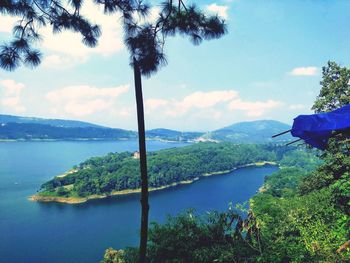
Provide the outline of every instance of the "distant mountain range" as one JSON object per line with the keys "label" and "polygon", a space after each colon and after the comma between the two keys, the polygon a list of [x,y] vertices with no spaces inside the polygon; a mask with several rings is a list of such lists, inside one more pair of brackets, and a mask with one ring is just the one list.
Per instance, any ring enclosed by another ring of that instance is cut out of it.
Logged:
{"label": "distant mountain range", "polygon": [[[80,121],[53,119],[49,119],[4,115],[0,115],[0,140],[33,140],[37,139],[70,140],[76,140],[80,139],[87,140],[116,140],[137,139],[137,132],[128,130],[111,128]],[[262,121],[242,122],[210,132],[205,133],[201,132],[184,132],[161,128],[146,131],[146,139],[173,141],[227,141],[241,143],[265,143],[291,140],[291,136],[287,134],[276,139],[271,139],[271,136],[291,128],[289,125],[277,121],[269,120],[260,120]]]}
{"label": "distant mountain range", "polygon": [[52,119],[48,119],[32,117],[25,117],[9,115],[4,115],[0,114],[0,123],[20,123],[29,124],[27,123],[34,124],[49,125],[57,127],[74,128],[84,128],[88,127],[101,128],[108,128],[106,127],[86,122],[72,120]]}
{"label": "distant mountain range", "polygon": [[244,122],[240,122],[206,134],[204,137],[220,141],[241,142],[262,143],[273,142],[277,140],[291,140],[293,137],[289,134],[284,135],[275,139],[270,138],[274,135],[287,130],[291,129],[291,126],[281,122],[272,120],[258,120],[260,121]]}
{"label": "distant mountain range", "polygon": [[156,128],[158,129],[154,129],[146,131],[146,137],[152,139],[168,140],[173,141],[186,141],[195,140],[202,136],[204,132],[182,132],[174,130],[167,129],[161,128]]}
{"label": "distant mountain range", "polygon": [[86,122],[69,120],[36,118],[30,117],[25,117],[6,115],[0,115],[0,139],[21,139],[25,140],[44,139],[69,140],[85,139],[96,140],[119,139],[117,140],[128,139],[137,139],[137,133],[133,131],[121,129],[114,129]]}

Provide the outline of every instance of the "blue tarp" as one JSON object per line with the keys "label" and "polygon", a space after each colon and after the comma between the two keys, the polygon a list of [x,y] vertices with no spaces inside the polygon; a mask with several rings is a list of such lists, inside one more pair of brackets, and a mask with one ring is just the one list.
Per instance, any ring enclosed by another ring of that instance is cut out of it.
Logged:
{"label": "blue tarp", "polygon": [[350,104],[330,112],[308,115],[300,115],[294,119],[294,122],[292,128],[291,133],[294,137],[298,137],[304,140],[308,144],[314,147],[322,150],[326,148],[329,139],[332,135],[332,131],[341,131],[350,128]]}

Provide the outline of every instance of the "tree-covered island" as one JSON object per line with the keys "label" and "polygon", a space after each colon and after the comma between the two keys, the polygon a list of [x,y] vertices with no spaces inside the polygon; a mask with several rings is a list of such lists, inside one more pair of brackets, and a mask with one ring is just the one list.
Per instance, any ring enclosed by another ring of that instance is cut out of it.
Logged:
{"label": "tree-covered island", "polygon": [[[190,183],[198,179],[202,176],[227,173],[237,168],[251,165],[276,164],[285,159],[288,154],[295,153],[294,148],[267,145],[237,144],[225,142],[226,143],[200,143],[184,147],[168,149],[149,153],[148,165],[149,179],[149,184],[152,190],[157,190],[162,189],[180,184]],[[112,195],[120,195],[140,192],[140,181],[138,161],[137,157],[131,152],[123,152],[121,153],[110,153],[103,157],[94,157],[87,160],[74,167],[66,174],[54,177],[53,179],[43,184],[38,194],[31,197],[31,200],[42,201],[51,201],[71,203],[79,203],[84,202],[90,199],[103,198]]]}

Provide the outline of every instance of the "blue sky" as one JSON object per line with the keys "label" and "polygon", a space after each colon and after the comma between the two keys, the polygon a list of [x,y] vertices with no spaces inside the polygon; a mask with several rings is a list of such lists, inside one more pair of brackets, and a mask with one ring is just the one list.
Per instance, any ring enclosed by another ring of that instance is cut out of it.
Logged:
{"label": "blue sky", "polygon": [[[222,0],[220,1],[195,1],[205,12],[216,12],[227,20],[228,34],[221,39],[204,42],[199,46],[193,46],[185,37],[168,38],[166,49],[168,64],[155,75],[143,81],[147,128],[163,127],[172,129],[205,131],[220,128],[236,122],[263,119],[273,119],[292,124],[293,118],[300,114],[310,114],[312,104],[319,92],[322,68],[328,60],[333,60],[345,66],[350,64],[350,38],[348,33],[350,1],[308,1],[300,0],[278,1]],[[129,65],[128,53],[122,42],[122,33],[117,16],[105,16],[87,0],[87,5],[84,11],[94,21],[102,26],[103,33],[98,47],[94,49],[85,48],[80,42],[79,36],[69,33],[53,36],[48,28],[41,30],[45,40],[39,45],[45,56],[42,64],[36,69],[21,68],[13,72],[0,71],[0,113],[16,115],[83,120],[113,127],[136,129],[136,117],[133,84],[133,72]],[[5,42],[11,39],[11,26],[15,18],[0,16],[0,42]]]}

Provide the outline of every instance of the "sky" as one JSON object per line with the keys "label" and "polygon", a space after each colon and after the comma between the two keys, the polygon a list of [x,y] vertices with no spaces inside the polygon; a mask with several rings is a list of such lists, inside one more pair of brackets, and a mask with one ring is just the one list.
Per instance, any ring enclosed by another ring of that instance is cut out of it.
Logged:
{"label": "sky", "polygon": [[[186,38],[180,37],[168,38],[165,47],[168,64],[149,78],[143,78],[143,85],[146,125],[147,129],[162,127],[184,131],[208,131],[218,129],[242,121],[272,119],[291,124],[296,116],[303,114],[311,114],[312,104],[319,93],[323,67],[330,59],[344,66],[350,66],[350,43],[348,14],[350,9],[350,1],[322,0],[273,0],[210,0],[195,2],[201,9],[209,14],[217,14],[227,21],[228,34],[218,40],[204,41],[199,46],[195,46]],[[79,35],[68,32],[53,35],[49,28],[41,28],[43,40],[38,46],[44,55],[41,65],[33,69],[22,67],[13,72],[8,72],[0,69],[0,114],[81,120],[112,127],[136,130],[137,126],[132,69],[129,65],[129,54],[123,43],[123,34],[120,24],[119,15],[107,16],[90,0],[86,0],[83,11],[91,20],[102,27],[102,35],[96,48],[85,47],[82,43]],[[0,44],[11,40],[12,25],[18,18],[0,15]],[[155,7],[151,13],[151,19],[156,16],[159,7],[154,0]]]}

